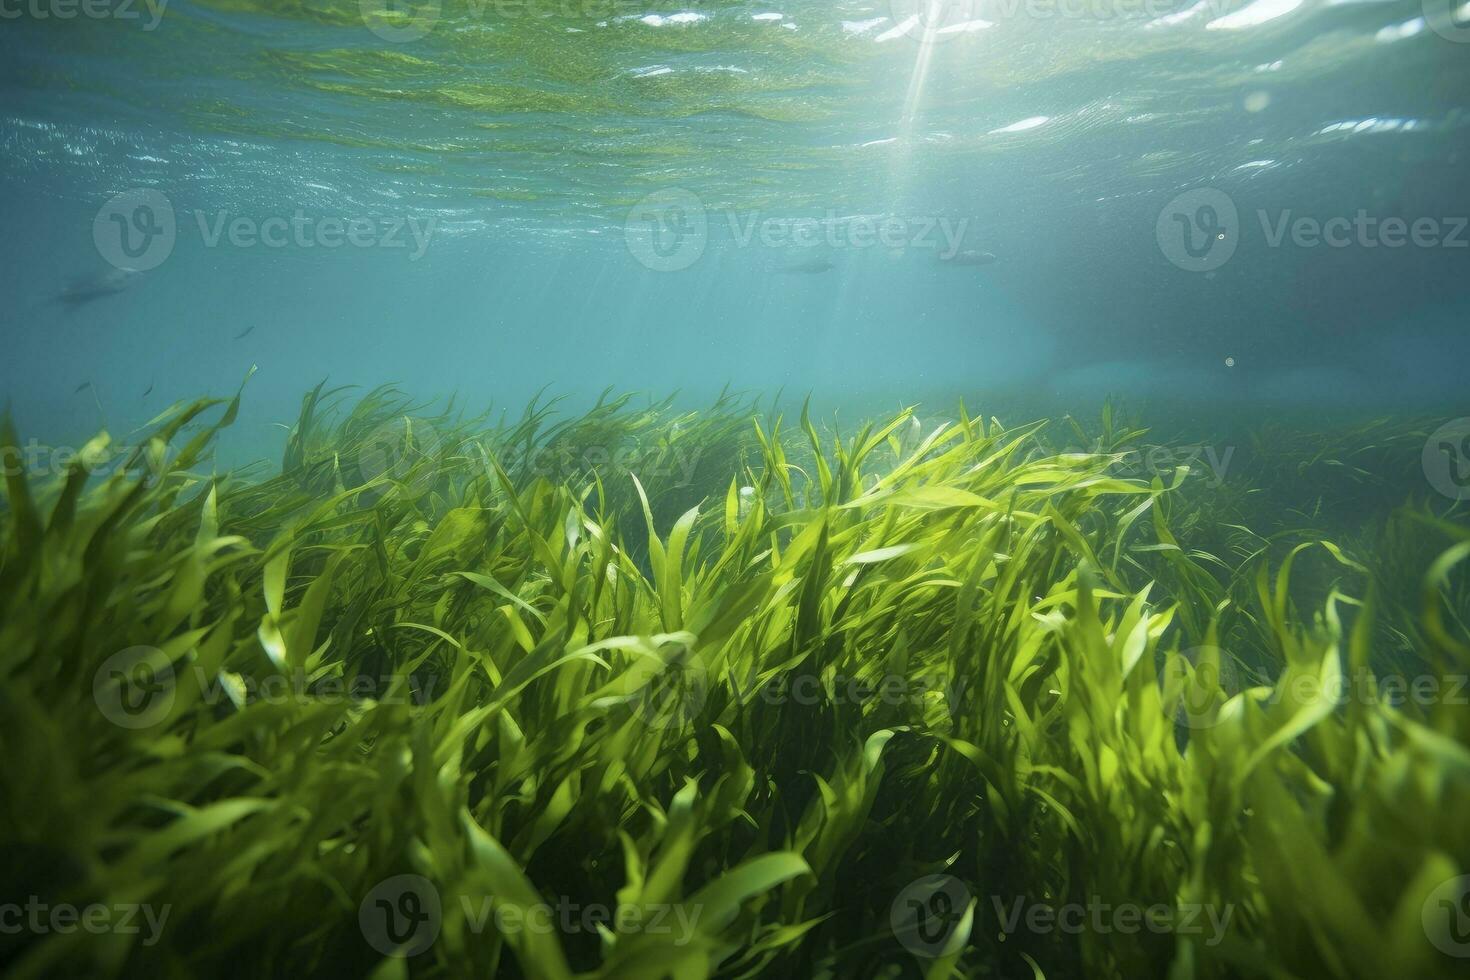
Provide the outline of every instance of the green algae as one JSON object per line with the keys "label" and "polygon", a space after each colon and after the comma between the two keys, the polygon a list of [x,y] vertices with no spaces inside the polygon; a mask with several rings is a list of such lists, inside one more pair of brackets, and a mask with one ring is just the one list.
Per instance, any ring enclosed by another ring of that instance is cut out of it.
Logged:
{"label": "green algae", "polygon": [[[357,399],[320,387],[306,396],[279,466],[214,475],[206,453],[236,405],[206,401],[167,410],[137,449],[114,461],[104,435],[54,478],[8,465],[0,546],[0,658],[7,891],[31,889],[56,901],[148,902],[171,910],[158,942],[55,934],[4,939],[12,974],[258,971],[396,976],[822,976],[891,969],[943,976],[1456,976],[1455,962],[1428,943],[1419,911],[1470,864],[1470,713],[1454,703],[1372,698],[1387,666],[1378,644],[1406,640],[1423,675],[1449,681],[1470,666],[1465,617],[1470,533],[1458,511],[1419,499],[1374,525],[1332,519],[1348,498],[1285,509],[1298,487],[1263,482],[1205,487],[1184,464],[1141,475],[1129,461],[1150,447],[1147,430],[1106,413],[1101,424],[1007,425],[962,414],[922,427],[908,411],[848,433],[803,412],[795,425],[736,397],[695,412],[608,396],[579,418],[541,401],[497,421],[414,404],[388,388]],[[1000,912],[1017,899],[1228,912],[1223,930],[1009,930]],[[1387,426],[1325,446],[1271,434],[1244,465],[1253,480],[1330,464],[1373,481],[1364,453],[1403,462],[1422,432]],[[438,901],[432,940],[398,960],[367,924],[383,886],[409,874]],[[923,945],[895,924],[901,896],[936,873],[964,889],[939,945]],[[517,928],[534,909],[568,900],[624,912],[598,930]],[[635,912],[672,908],[695,913],[669,934],[638,927]],[[1324,692],[1345,675],[1366,686],[1341,701]]]}

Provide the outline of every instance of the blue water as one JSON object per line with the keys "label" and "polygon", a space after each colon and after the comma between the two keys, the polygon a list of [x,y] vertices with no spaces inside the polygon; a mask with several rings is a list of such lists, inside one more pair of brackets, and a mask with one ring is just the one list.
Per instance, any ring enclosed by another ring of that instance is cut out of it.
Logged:
{"label": "blue water", "polygon": [[[605,387],[706,399],[725,387],[883,406],[962,399],[975,410],[1085,411],[1110,392],[1204,414],[1417,411],[1464,404],[1470,208],[1470,11],[1445,3],[1278,0],[1086,4],[950,3],[935,21],[913,20],[914,1],[651,4],[612,2],[404,6],[419,21],[385,19],[379,5],[248,0],[96,6],[99,16],[62,18],[65,0],[8,4],[0,31],[0,200],[8,233],[0,238],[7,287],[0,386],[24,432],[43,439],[78,439],[104,425],[119,438],[177,399],[232,393],[255,364],[235,440],[238,453],[271,452],[311,385],[396,383],[416,396],[518,408],[543,387],[585,404]],[[174,216],[165,256],[127,257],[120,234],[162,233],[160,198]],[[1344,228],[1359,216],[1421,228],[1417,244]],[[1238,214],[1222,218],[1180,195],[1202,190],[1225,198]],[[778,240],[793,221],[816,221],[813,247]],[[1313,243],[1310,224],[1336,220],[1345,244]],[[307,232],[261,244],[299,215]],[[404,22],[427,27],[408,41],[392,34]],[[367,244],[344,243],[352,220]]]}

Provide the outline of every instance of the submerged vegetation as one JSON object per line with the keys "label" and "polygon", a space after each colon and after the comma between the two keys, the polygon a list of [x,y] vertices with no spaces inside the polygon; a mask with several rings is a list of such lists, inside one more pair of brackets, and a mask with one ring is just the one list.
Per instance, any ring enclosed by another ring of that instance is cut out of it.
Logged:
{"label": "submerged vegetation", "polygon": [[[0,957],[13,975],[566,976],[1458,977],[1470,859],[1470,693],[1464,505],[1391,485],[1391,473],[1413,471],[1424,439],[1410,428],[1343,440],[1340,454],[1278,434],[1244,450],[1227,480],[1199,479],[1200,466],[1146,451],[1148,432],[1119,418],[1013,427],[963,414],[926,426],[908,412],[844,435],[803,411],[795,423],[732,396],[697,414],[614,398],[571,420],[538,403],[512,421],[428,411],[385,389],[356,400],[319,388],[306,397],[279,467],[212,475],[206,454],[240,400],[175,406],[121,459],[100,435],[59,474],[26,473],[17,436],[7,430],[5,508],[0,518],[0,878],[6,903],[142,909],[132,930],[47,929],[0,933]],[[1330,493],[1338,479],[1382,485],[1383,509],[1363,514]]]}

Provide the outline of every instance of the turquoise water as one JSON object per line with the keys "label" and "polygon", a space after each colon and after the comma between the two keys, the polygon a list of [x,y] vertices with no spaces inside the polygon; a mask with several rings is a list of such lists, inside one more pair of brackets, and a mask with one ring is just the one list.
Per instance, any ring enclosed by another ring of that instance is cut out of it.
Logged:
{"label": "turquoise water", "polygon": [[[1470,149],[1470,26],[1445,1],[1333,3],[1305,0],[1046,3],[789,2],[649,5],[618,2],[377,4],[231,0],[67,7],[63,0],[8,4],[0,45],[7,326],[0,384],[27,432],[52,439],[139,425],[176,399],[230,391],[258,364],[235,440],[267,448],[313,383],[398,384],[417,395],[518,407],[543,386],[586,404],[605,386],[705,398],[727,384],[756,393],[809,392],[832,401],[1018,401],[1073,412],[1114,391],[1212,413],[1434,409],[1459,400],[1469,340],[1465,331]],[[1384,220],[1422,231],[1417,240],[1384,244]],[[1206,210],[1189,193],[1221,196],[1237,213]]]}
{"label": "turquoise water", "polygon": [[[1463,978],[1470,955],[1470,328],[1470,4],[1463,0],[638,0],[0,0],[0,255],[6,288],[0,402],[0,976],[812,978]],[[677,935],[639,916],[674,911]]]}

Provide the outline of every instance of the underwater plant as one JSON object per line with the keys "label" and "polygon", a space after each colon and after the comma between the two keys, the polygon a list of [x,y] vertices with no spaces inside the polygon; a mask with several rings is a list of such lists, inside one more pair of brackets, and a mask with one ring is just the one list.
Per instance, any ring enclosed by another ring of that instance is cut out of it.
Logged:
{"label": "underwater plant", "polygon": [[[584,416],[560,419],[546,402],[494,423],[376,389],[344,408],[344,390],[308,392],[278,467],[212,474],[207,454],[241,398],[173,406],[119,459],[102,433],[54,478],[26,472],[15,431],[4,428],[5,508],[0,523],[0,901],[54,925],[56,908],[79,910],[70,927],[0,933],[8,975],[296,975],[599,977],[911,976],[1450,977],[1462,973],[1470,876],[1470,712],[1453,688],[1470,668],[1464,514],[1422,502],[1338,529],[1301,520],[1268,481],[1259,493],[1126,466],[1147,431],[1108,412],[1085,452],[1057,450],[1044,420],[1015,427],[965,414],[916,428],[911,410],[847,434],[803,409],[796,424],[733,395],[698,413],[606,395]],[[1435,696],[1392,695],[1385,670],[1410,662]],[[1280,449],[1251,473],[1288,466],[1293,451]]]}

